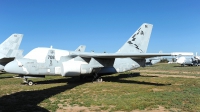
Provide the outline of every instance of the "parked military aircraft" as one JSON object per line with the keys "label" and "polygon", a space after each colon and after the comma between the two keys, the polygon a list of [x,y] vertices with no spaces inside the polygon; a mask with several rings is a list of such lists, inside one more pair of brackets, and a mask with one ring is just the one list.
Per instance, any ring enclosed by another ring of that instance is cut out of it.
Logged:
{"label": "parked military aircraft", "polygon": [[11,61],[13,61],[15,57],[23,57],[22,55],[23,51],[18,49],[20,48],[19,47],[21,43],[23,36],[22,34],[13,34],[8,38],[4,41],[4,42],[0,44],[0,71],[3,71],[5,65]]}
{"label": "parked military aircraft", "polygon": [[[146,58],[146,66],[151,66],[157,63],[158,63],[163,59],[165,58],[161,57],[152,57],[150,58]],[[159,53],[162,53],[162,51],[159,51]]]}
{"label": "parked military aircraft", "polygon": [[150,66],[160,62],[163,58],[164,57],[155,57],[151,58],[147,58],[146,61],[146,66]]}
{"label": "parked military aircraft", "polygon": [[92,81],[97,80],[97,81],[102,80],[101,77],[103,75],[113,74],[114,73],[127,71],[135,69],[139,67],[145,67],[145,58],[160,56],[170,56],[170,53],[146,53],[153,25],[151,24],[144,23],[126,42],[116,53],[102,53],[86,52],[82,52],[85,50],[80,50],[70,51],[51,48],[41,48],[43,47],[36,48],[31,51],[23,58],[18,58],[11,62],[6,65],[5,68],[6,71],[12,73],[19,74],[18,78],[19,77],[24,79],[24,82],[28,83],[28,85],[32,85],[34,81],[28,80],[28,78],[45,77],[45,75],[61,75],[65,77],[69,77],[80,76],[81,80],[89,76],[93,76]]}
{"label": "parked military aircraft", "polygon": [[81,45],[74,51],[80,52],[84,52],[86,47],[85,45]]}
{"label": "parked military aircraft", "polygon": [[199,66],[200,64],[200,56],[197,55],[197,52],[195,57],[194,55],[189,56],[185,56],[177,57],[176,63],[181,64],[181,66],[186,66],[184,65],[191,66]]}

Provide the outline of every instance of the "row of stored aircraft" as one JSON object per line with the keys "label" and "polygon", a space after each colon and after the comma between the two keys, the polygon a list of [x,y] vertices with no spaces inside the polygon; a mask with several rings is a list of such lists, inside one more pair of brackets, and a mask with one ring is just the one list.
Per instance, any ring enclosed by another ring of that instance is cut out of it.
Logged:
{"label": "row of stored aircraft", "polygon": [[168,62],[171,63],[177,63],[184,67],[184,66],[188,65],[186,66],[199,66],[200,64],[200,55],[199,57],[196,52],[196,56],[193,55],[193,53],[186,53],[188,54],[183,54],[179,56],[178,54],[174,59],[174,62]]}
{"label": "row of stored aircraft", "polygon": [[[92,81],[97,81],[102,80],[101,75],[107,75],[115,73],[123,72],[135,69],[141,67],[145,67],[146,59],[148,58],[164,56],[171,56],[171,53],[146,53],[148,46],[153,26],[153,24],[143,23],[135,32],[124,44],[117,52],[113,53],[103,53],[85,52],[85,46],[83,45],[79,46],[75,51],[71,51],[52,48],[39,47],[32,50],[26,55],[23,57],[21,56],[22,52],[21,50],[18,50],[23,34],[15,34],[11,35],[12,39],[8,40],[0,46],[2,51],[3,51],[1,55],[1,60],[8,59],[10,60],[3,63],[1,62],[1,68],[10,73],[17,74],[19,78],[23,78],[25,83],[29,85],[33,85],[33,81],[27,79],[32,78],[39,78],[44,77],[47,75],[60,75],[66,77],[75,77],[79,76],[81,80],[90,77]],[[17,44],[11,48],[10,44],[4,44],[6,43],[12,43]],[[10,51],[3,52],[10,49]],[[9,53],[12,51],[13,53]]]}

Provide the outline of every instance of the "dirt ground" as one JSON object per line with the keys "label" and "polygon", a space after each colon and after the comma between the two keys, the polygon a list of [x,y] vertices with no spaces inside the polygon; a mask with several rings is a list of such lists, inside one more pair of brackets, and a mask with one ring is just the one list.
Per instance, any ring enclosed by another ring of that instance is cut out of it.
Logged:
{"label": "dirt ground", "polygon": [[[181,78],[179,77],[186,78],[200,78],[200,77],[195,76],[181,75],[173,75],[173,73],[176,74],[180,72],[178,71],[157,71],[143,70],[135,70],[132,72],[147,72],[149,73],[139,74],[142,76],[149,76],[164,77],[177,77]],[[189,73],[191,72],[181,72],[185,74]],[[170,75],[164,74],[161,73],[170,73]],[[155,73],[159,73],[160,74],[155,74]],[[200,74],[200,72],[198,73],[196,74]]]}
{"label": "dirt ground", "polygon": [[[111,110],[98,111],[100,110],[99,107],[85,107],[81,106],[83,107],[76,106],[72,107],[73,106],[68,106],[66,107],[62,107],[62,109],[59,109],[55,112],[97,112],[95,111],[102,112],[108,112]],[[130,112],[167,112],[174,111],[175,112],[179,110],[177,109],[171,109],[170,111],[165,109],[164,107],[160,106],[159,107],[159,108],[148,110],[149,109],[141,110],[133,110]],[[118,112],[126,112],[124,111],[115,111]]]}

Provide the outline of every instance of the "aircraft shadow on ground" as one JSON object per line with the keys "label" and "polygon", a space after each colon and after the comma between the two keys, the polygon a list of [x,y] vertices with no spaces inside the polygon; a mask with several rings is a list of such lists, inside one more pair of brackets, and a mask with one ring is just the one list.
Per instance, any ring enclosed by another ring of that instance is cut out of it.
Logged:
{"label": "aircraft shadow on ground", "polygon": [[[23,91],[0,97],[0,112],[5,112],[26,111],[37,111],[48,112],[50,111],[42,107],[38,106],[42,101],[62,92],[73,89],[73,88],[78,86],[84,84],[84,82],[77,81],[77,79],[69,78],[65,78],[67,79],[58,79],[52,80],[38,81],[37,84],[42,84],[61,83],[65,83],[66,81],[66,85],[59,86],[41,90],[31,91]],[[122,79],[124,78],[135,77],[139,77],[141,76],[140,73],[134,73],[132,74],[120,74],[117,76],[111,76],[103,77],[104,82],[105,81],[109,81],[123,83],[128,83],[133,84],[131,83],[138,84],[148,85],[161,86],[166,86],[171,84],[166,84],[147,82],[142,81],[126,80]]]}
{"label": "aircraft shadow on ground", "polygon": [[69,83],[70,82],[71,83],[75,81],[71,80],[74,78],[66,78],[68,79],[64,78],[62,79],[54,79],[50,80],[38,81],[34,83],[39,84],[48,84],[61,83]]}
{"label": "aircraft shadow on ground", "polygon": [[176,67],[180,68],[179,67],[181,68],[184,67],[188,68],[193,67],[197,67],[195,66],[173,66]]}
{"label": "aircraft shadow on ground", "polygon": [[[51,81],[44,81],[45,85],[47,83],[53,83],[58,82],[69,81],[68,83],[68,84],[62,86],[54,87],[46,89],[33,91],[23,91],[8,95],[2,96],[0,99],[0,112],[8,112],[25,111],[35,111],[48,112],[50,111],[37,105],[44,100],[49,98],[64,91],[69,90],[73,88],[82,84],[84,83],[69,83],[71,81],[68,79],[66,80],[60,79],[52,81]],[[42,80],[41,82],[38,83],[42,83]]]}
{"label": "aircraft shadow on ground", "polygon": [[7,73],[1,72],[0,74],[0,79],[1,79],[13,78],[13,76],[1,76],[2,75]]}
{"label": "aircraft shadow on ground", "polygon": [[146,67],[156,67],[160,65],[158,65],[146,65]]}
{"label": "aircraft shadow on ground", "polygon": [[4,72],[0,72],[0,75],[5,74]]}
{"label": "aircraft shadow on ground", "polygon": [[14,77],[0,77],[0,79],[5,79],[12,78]]}
{"label": "aircraft shadow on ground", "polygon": [[148,85],[161,86],[167,86],[172,84],[166,84],[158,83],[148,82],[142,81],[128,80],[123,79],[123,78],[136,77],[158,77],[156,76],[141,76],[140,73],[134,73],[132,74],[120,74],[117,76],[108,76],[103,78],[104,81],[109,81],[123,83],[128,83],[133,84],[131,83],[138,84]]}

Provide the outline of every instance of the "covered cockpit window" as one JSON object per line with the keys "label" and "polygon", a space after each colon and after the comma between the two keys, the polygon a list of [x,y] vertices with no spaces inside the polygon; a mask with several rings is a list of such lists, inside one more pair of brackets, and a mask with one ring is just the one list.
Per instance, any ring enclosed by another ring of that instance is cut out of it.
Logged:
{"label": "covered cockpit window", "polygon": [[33,59],[37,60],[37,62],[42,63],[46,62],[45,61],[45,57],[46,58],[48,52],[48,48],[36,48],[31,51],[25,56],[24,57],[24,58]]}
{"label": "covered cockpit window", "polygon": [[[33,59],[37,60],[38,63],[44,63],[46,58],[48,54],[48,51],[51,50],[52,50],[52,48],[36,48],[31,51],[25,56],[24,57],[24,58]],[[57,60],[61,60],[59,59],[63,56],[68,56],[69,54],[70,53],[66,50],[53,49],[53,51],[55,51],[55,59]]]}

